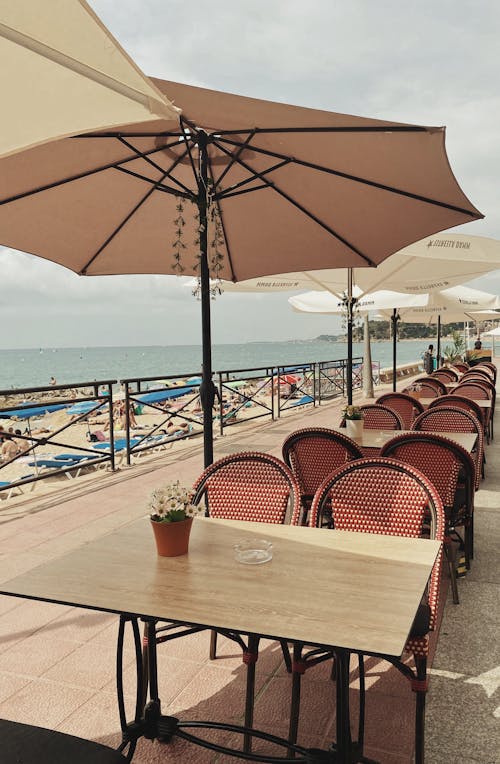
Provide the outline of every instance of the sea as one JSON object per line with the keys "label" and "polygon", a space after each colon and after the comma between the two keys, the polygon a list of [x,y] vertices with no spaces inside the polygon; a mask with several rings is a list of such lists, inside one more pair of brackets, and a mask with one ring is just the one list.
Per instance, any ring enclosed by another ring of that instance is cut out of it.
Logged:
{"label": "sea", "polygon": [[[154,377],[158,380],[171,375],[188,376],[200,373],[202,358],[201,346],[196,345],[175,345],[169,346],[55,348],[10,349],[0,350],[0,389],[42,387],[49,384],[51,376],[55,378],[58,384],[71,384],[141,377]],[[238,344],[213,345],[213,371],[231,371],[280,365],[290,366],[317,361],[328,361],[347,358],[347,343],[310,340],[282,342],[250,342]],[[419,360],[429,343],[429,339],[401,341],[397,343],[397,364],[404,364]],[[376,341],[371,346],[372,361],[380,363],[381,368],[392,366],[392,341]],[[363,357],[363,343],[354,343],[353,352],[354,357]]]}

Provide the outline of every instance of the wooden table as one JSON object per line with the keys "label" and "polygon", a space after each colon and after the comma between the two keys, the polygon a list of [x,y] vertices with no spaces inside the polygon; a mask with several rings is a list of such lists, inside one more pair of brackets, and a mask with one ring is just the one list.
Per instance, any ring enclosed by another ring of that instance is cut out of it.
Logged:
{"label": "wooden table", "polygon": [[[491,400],[481,399],[472,399],[480,408],[485,409],[491,409],[492,404]],[[430,406],[432,402],[440,398],[430,398],[422,397],[418,399],[422,406],[426,409]],[[453,405],[452,401],[448,401],[448,405],[452,406]]]}
{"label": "wooden table", "polygon": [[[369,429],[367,428],[362,430],[362,436],[353,440],[363,448],[381,449],[388,441],[401,434],[411,434],[415,431],[402,430],[387,430]],[[474,447],[477,436],[473,433],[447,432],[433,432],[432,434],[442,435],[455,441],[471,454]],[[338,428],[338,432],[345,434],[345,429]]]}
{"label": "wooden table", "polygon": [[[393,656],[401,655],[440,545],[437,541],[276,525],[199,518],[194,521],[189,554],[175,558],[159,558],[156,554],[152,533],[147,520],[136,521],[111,534],[89,543],[66,555],[10,580],[1,586],[2,594],[117,613],[132,619],[140,617],[178,621],[336,648],[343,670],[337,683],[337,762],[351,761],[349,709],[349,650]],[[266,538],[274,542],[273,559],[268,563],[251,567],[235,561],[233,544],[248,537]]]}

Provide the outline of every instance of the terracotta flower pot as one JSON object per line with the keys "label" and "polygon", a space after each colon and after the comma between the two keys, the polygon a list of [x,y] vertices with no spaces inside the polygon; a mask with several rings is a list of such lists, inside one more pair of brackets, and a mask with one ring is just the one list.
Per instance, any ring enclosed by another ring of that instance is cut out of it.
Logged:
{"label": "terracotta flower pot", "polygon": [[183,555],[188,552],[189,540],[193,518],[189,518],[179,522],[168,523],[151,521],[156,543],[158,555],[161,556],[171,557]]}
{"label": "terracotta flower pot", "polygon": [[351,439],[361,438],[363,429],[363,420],[361,419],[354,420],[346,419],[346,433]]}

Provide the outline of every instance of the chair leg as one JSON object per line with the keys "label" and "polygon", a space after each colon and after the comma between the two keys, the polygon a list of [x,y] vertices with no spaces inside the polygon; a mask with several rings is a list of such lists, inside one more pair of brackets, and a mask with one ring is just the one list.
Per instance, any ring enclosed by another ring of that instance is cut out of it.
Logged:
{"label": "chair leg", "polygon": [[217,641],[217,632],[213,630],[211,632],[210,641],[209,656],[210,660],[215,660],[217,656],[216,657]]}
{"label": "chair leg", "polygon": [[459,604],[459,599],[457,582],[455,552],[452,540],[448,538],[448,541],[445,541],[444,548],[445,553],[448,565],[453,602],[455,604]]}
{"label": "chair leg", "polygon": [[427,661],[426,657],[415,657],[417,678],[413,683],[413,688],[416,693],[415,741],[415,764],[424,764],[424,754],[425,742],[424,738],[425,724],[425,704],[427,689]]}

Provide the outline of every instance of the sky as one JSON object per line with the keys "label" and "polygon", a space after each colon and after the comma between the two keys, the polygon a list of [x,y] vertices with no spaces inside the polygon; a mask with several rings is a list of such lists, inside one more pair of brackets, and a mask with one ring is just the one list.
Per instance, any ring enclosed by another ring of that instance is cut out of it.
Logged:
{"label": "sky", "polygon": [[[498,40],[500,36],[500,4],[495,0],[377,0],[264,0],[213,0],[210,4],[200,0],[140,0],[89,0],[94,11],[146,74],[189,84],[276,101],[375,118],[428,125],[447,125],[446,149],[455,176],[472,202],[486,218],[452,230],[500,239],[500,104]],[[0,348],[111,345],[200,344],[200,305],[180,278],[166,276],[80,277],[56,264],[0,247]],[[341,331],[338,318],[293,314],[285,295],[223,295],[212,303],[213,343],[265,340],[306,339]],[[500,271],[469,283],[477,288],[500,294]]]}

